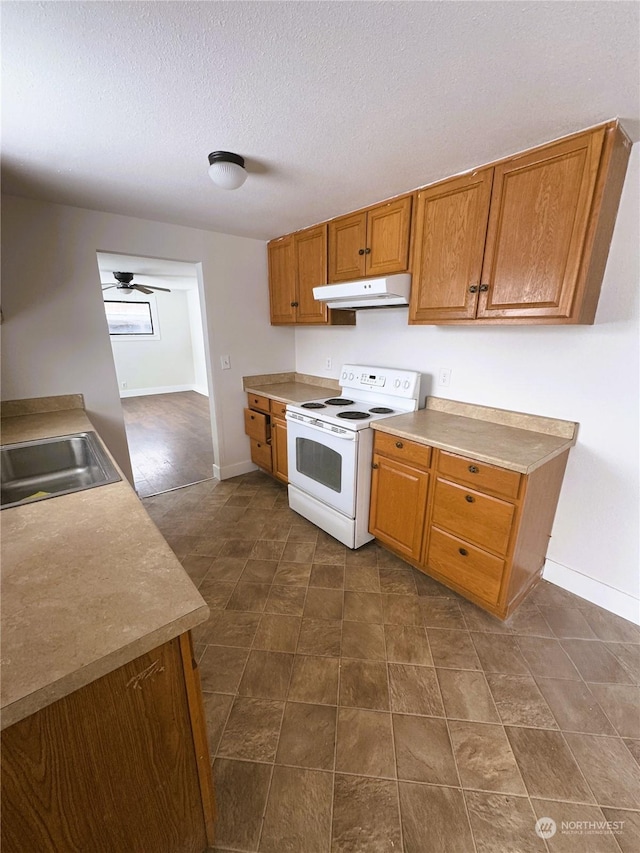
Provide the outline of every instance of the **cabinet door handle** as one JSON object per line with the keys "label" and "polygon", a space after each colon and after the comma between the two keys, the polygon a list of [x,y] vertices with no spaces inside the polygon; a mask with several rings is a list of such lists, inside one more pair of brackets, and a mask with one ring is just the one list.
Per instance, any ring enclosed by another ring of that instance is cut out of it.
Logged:
{"label": "cabinet door handle", "polygon": [[472,503],[475,502],[475,498],[474,497],[470,495],[466,495],[465,498],[465,499],[468,503]]}
{"label": "cabinet door handle", "polygon": [[253,420],[255,420],[255,416],[254,415],[250,415],[250,419]]}
{"label": "cabinet door handle", "polygon": [[469,465],[468,467],[468,471],[471,473],[478,473],[479,469],[477,466],[473,465]]}
{"label": "cabinet door handle", "polygon": [[365,247],[364,253],[368,255],[369,254],[371,253],[371,249],[367,247],[366,249]]}
{"label": "cabinet door handle", "polygon": [[359,255],[363,255],[365,254],[365,250],[363,249],[359,249],[358,253]]}
{"label": "cabinet door handle", "polygon": [[372,467],[373,469],[377,469],[379,468],[379,464],[374,462],[373,464],[372,462]]}
{"label": "cabinet door handle", "polygon": [[487,292],[489,289],[489,285],[487,284],[481,284],[479,289],[481,293],[482,292]]}
{"label": "cabinet door handle", "polygon": [[400,449],[404,448],[402,447],[404,446],[402,441],[397,441],[395,444],[396,448]]}
{"label": "cabinet door handle", "polygon": [[478,287],[477,285],[473,285],[469,287],[469,292],[472,293],[477,293],[479,288]]}
{"label": "cabinet door handle", "polygon": [[464,548],[460,547],[459,550],[460,555],[465,556],[469,555],[468,554],[468,551]]}
{"label": "cabinet door handle", "polygon": [[299,303],[296,301],[290,303],[291,307],[298,307]]}

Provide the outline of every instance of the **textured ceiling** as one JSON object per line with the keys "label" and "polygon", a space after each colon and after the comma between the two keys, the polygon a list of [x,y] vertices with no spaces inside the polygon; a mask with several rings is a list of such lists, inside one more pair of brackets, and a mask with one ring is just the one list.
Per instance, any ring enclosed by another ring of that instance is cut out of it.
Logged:
{"label": "textured ceiling", "polygon": [[[638,2],[215,2],[2,2],[2,191],[73,205],[260,238],[283,234],[616,116],[620,117],[635,142],[640,136]],[[245,156],[250,177],[242,188],[232,192],[216,189],[207,176],[207,153],[222,148]]]}

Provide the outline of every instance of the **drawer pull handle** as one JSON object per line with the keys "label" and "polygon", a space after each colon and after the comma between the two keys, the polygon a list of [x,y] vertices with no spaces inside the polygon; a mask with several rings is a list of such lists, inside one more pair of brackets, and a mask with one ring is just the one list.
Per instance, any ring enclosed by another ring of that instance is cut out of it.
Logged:
{"label": "drawer pull handle", "polygon": [[468,503],[472,503],[475,502],[475,498],[474,497],[470,495],[466,495],[465,498],[465,499]]}
{"label": "drawer pull handle", "polygon": [[397,441],[395,444],[396,448],[400,449],[404,448],[402,447],[404,446],[402,441]]}
{"label": "drawer pull handle", "polygon": [[465,556],[469,555],[468,554],[468,551],[464,548],[460,547],[459,550],[460,555]]}
{"label": "drawer pull handle", "polygon": [[468,467],[468,471],[471,473],[478,473],[479,469],[477,466],[473,465],[469,465]]}
{"label": "drawer pull handle", "polygon": [[257,448],[261,448],[263,446],[259,443],[257,443]]}
{"label": "drawer pull handle", "polygon": [[251,420],[255,420],[255,416],[251,415],[250,418]]}

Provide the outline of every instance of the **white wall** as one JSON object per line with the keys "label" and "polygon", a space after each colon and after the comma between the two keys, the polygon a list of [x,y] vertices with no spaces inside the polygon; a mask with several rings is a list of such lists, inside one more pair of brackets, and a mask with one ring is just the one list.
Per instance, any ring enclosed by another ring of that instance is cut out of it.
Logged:
{"label": "white wall", "polygon": [[208,396],[208,387],[203,322],[198,289],[186,291],[190,336],[192,349],[191,354],[193,366],[194,378],[193,389],[199,393]]}
{"label": "white wall", "polygon": [[[268,294],[265,244],[261,241],[4,195],[2,202],[2,312],[2,400],[83,392],[87,411],[128,477],[132,476],[116,377],[96,265],[96,251],[193,262],[198,265],[198,278],[207,335],[206,348],[215,397],[209,401],[213,412],[214,456],[223,476],[249,469],[249,444],[243,429],[242,375],[292,370],[294,357],[294,330],[272,327],[268,323]],[[220,354],[231,355],[231,370],[221,372]]]}
{"label": "white wall", "polygon": [[[578,442],[571,452],[548,555],[549,561],[600,582],[637,599],[639,595],[638,456],[638,343],[639,225],[638,202],[640,144],[633,148],[596,319],[594,326],[562,327],[467,327],[407,326],[407,309],[379,309],[357,313],[357,327],[303,328],[296,329],[296,371],[337,377],[342,362],[367,363],[417,369],[431,375],[433,395],[580,422]],[[436,387],[437,371],[441,366],[453,369],[450,388]],[[630,608],[638,614],[637,602],[630,600],[620,606]],[[324,371],[325,358],[333,359],[332,373]]]}
{"label": "white wall", "polygon": [[195,372],[191,331],[191,323],[187,291],[174,289],[171,293],[158,292],[150,295],[136,294],[123,295],[115,289],[103,291],[104,300],[123,300],[129,302],[151,302],[155,307],[158,323],[159,339],[123,340],[113,336],[111,342],[120,396],[135,396],[136,392],[157,393],[170,389],[179,390],[193,389],[195,382]]}

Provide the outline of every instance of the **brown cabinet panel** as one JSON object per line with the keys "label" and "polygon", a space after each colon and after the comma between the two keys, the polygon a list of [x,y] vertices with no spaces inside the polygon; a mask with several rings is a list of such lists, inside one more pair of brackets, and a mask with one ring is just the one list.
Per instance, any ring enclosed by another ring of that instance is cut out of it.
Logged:
{"label": "brown cabinet panel", "polygon": [[376,453],[380,453],[403,462],[420,467],[429,468],[432,450],[430,446],[421,444],[386,433],[376,430],[374,442],[374,449]]}
{"label": "brown cabinet panel", "polygon": [[512,159],[495,167],[493,190],[482,281],[489,288],[479,294],[478,317],[539,317],[570,318],[605,133],[602,128]]}
{"label": "brown cabinet panel", "polygon": [[281,419],[285,419],[287,404],[276,400],[270,399],[270,411],[273,416]]}
{"label": "brown cabinet panel", "polygon": [[294,241],[292,234],[268,243],[268,254],[270,305],[271,324],[295,324],[295,288],[296,290]]}
{"label": "brown cabinet panel", "polygon": [[438,478],[436,482],[433,507],[432,523],[487,549],[504,555],[508,547],[514,514],[514,505],[454,483]]}
{"label": "brown cabinet panel", "polygon": [[247,400],[249,408],[260,410],[268,414],[271,410],[270,405],[271,402],[269,398],[263,395],[248,393]]}
{"label": "brown cabinet panel", "polygon": [[267,416],[259,412],[248,409],[244,409],[244,416],[245,433],[252,439],[266,443],[269,438],[269,420]]}
{"label": "brown cabinet panel", "polygon": [[446,477],[468,485],[475,489],[491,492],[506,498],[517,498],[522,475],[517,472],[449,453],[441,450],[438,454],[437,468],[439,473]]}
{"label": "brown cabinet panel", "polygon": [[401,555],[417,561],[420,557],[422,538],[426,514],[429,475],[425,472],[375,453],[374,459],[369,530],[375,537]]}
{"label": "brown cabinet panel", "polygon": [[[147,853],[204,853],[207,843],[203,802],[179,638],[175,639],[7,728],[2,734],[2,853],[78,851],[100,850],[106,853]],[[208,753],[205,739],[197,749]],[[209,755],[205,756],[206,771],[210,773]]]}
{"label": "brown cabinet panel", "polygon": [[286,421],[274,418],[271,425],[272,445],[272,472],[274,476],[282,482],[288,483],[287,435],[287,426]]}
{"label": "brown cabinet panel", "polygon": [[271,445],[267,444],[266,442],[250,439],[251,453],[251,460],[257,465],[270,473],[272,472],[272,450]]}
{"label": "brown cabinet panel", "polygon": [[326,304],[315,300],[313,296],[313,288],[327,284],[327,226],[323,225],[297,233],[294,237],[296,280],[296,322],[303,324],[327,324],[329,310]]}
{"label": "brown cabinet panel", "polygon": [[409,263],[409,243],[412,205],[413,199],[411,195],[371,209],[367,214],[367,242],[365,250],[365,272],[366,276],[383,275],[407,270]]}
{"label": "brown cabinet panel", "polygon": [[417,197],[412,286],[409,316],[409,323],[421,323],[447,319],[467,319],[475,317],[481,276],[492,183],[493,169],[489,168],[475,173],[443,182],[420,192]]}
{"label": "brown cabinet panel", "polygon": [[431,531],[427,563],[430,568],[460,590],[465,591],[487,603],[496,605],[499,597],[505,563],[500,559],[472,546],[467,542],[434,527]]}
{"label": "brown cabinet panel", "polygon": [[328,227],[329,261],[329,282],[349,281],[363,277],[365,273],[365,253],[367,237],[367,213],[358,213],[339,218],[329,222]]}

